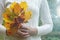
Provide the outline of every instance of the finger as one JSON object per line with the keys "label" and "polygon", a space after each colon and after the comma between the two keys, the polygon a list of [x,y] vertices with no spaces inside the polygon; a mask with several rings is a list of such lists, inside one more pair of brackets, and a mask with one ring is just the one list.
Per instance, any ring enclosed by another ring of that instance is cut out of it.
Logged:
{"label": "finger", "polygon": [[21,32],[22,37],[23,36],[28,35],[30,34],[28,33]]}
{"label": "finger", "polygon": [[26,38],[30,36],[28,33],[23,33],[21,36],[24,38]]}
{"label": "finger", "polygon": [[20,29],[21,32],[28,32],[28,30],[24,29]]}
{"label": "finger", "polygon": [[26,36],[22,36],[25,38],[30,37],[30,35],[24,35]]}
{"label": "finger", "polygon": [[20,37],[22,36],[20,35],[16,33],[16,34],[13,35],[13,37],[21,38]]}
{"label": "finger", "polygon": [[26,29],[27,30],[29,28],[22,26],[21,29]]}
{"label": "finger", "polygon": [[20,38],[19,37],[21,36],[17,34],[16,33],[16,37]]}
{"label": "finger", "polygon": [[19,34],[17,36],[19,37],[20,36],[24,38],[26,38],[30,36],[29,33],[27,33],[19,31],[17,34]]}
{"label": "finger", "polygon": [[24,29],[29,29],[27,27],[29,26],[27,26],[23,23],[21,28]]}
{"label": "finger", "polygon": [[21,31],[18,31],[16,34],[17,37],[21,37],[20,36],[22,37],[22,35]]}
{"label": "finger", "polygon": [[22,32],[19,30],[18,30],[17,34],[22,35],[26,35],[30,33],[27,32]]}

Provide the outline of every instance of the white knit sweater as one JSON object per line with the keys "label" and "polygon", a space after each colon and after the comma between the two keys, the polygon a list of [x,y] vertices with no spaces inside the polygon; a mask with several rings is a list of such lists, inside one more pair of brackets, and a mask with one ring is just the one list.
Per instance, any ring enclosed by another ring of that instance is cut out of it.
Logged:
{"label": "white knit sweater", "polygon": [[[0,24],[0,34],[3,34],[4,36],[4,40],[41,40],[41,36],[44,35],[45,35],[51,32],[53,28],[53,23],[51,18],[50,11],[47,1],[48,0],[22,0],[22,1],[27,1],[26,2],[28,3],[29,8],[32,12],[32,17],[26,25],[33,27],[36,27],[38,31],[37,35],[29,37],[30,38],[25,39],[13,37],[7,36],[5,32],[6,32],[6,28]],[[3,9],[1,5],[0,6],[0,23],[2,23],[2,19],[1,15],[3,11]],[[21,1],[21,0],[10,0],[6,0],[6,2],[15,2],[13,1],[21,2]],[[42,22],[42,26],[38,26],[39,19],[40,18]],[[0,0],[0,4],[1,2],[4,6],[3,2],[4,3],[3,1],[5,0]],[[41,17],[39,17],[39,16],[40,16]]]}

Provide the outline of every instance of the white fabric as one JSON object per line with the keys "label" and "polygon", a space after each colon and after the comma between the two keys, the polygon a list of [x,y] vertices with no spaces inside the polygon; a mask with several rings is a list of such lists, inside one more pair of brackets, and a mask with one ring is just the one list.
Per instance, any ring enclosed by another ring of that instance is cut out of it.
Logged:
{"label": "white fabric", "polygon": [[[42,35],[45,35],[51,32],[53,28],[53,23],[52,23],[51,15],[50,15],[50,10],[49,10],[49,7],[47,2],[47,0],[22,0],[22,1],[26,1],[28,3],[29,8],[32,11],[33,14],[32,14],[32,18],[29,20],[29,23],[25,24],[32,27],[36,27],[38,31],[37,35],[34,36],[32,36],[26,39],[21,39],[21,38],[18,39],[18,38],[15,37],[9,37],[9,36],[7,36],[5,37],[5,40],[41,40],[41,37]],[[38,20],[39,20],[39,13],[41,18],[40,19],[41,19],[43,25],[42,26],[38,26]],[[13,2],[13,1],[21,2],[21,0],[8,0],[6,2]],[[1,26],[0,29],[2,32],[4,32],[7,29],[3,28],[3,26],[0,25]],[[2,28],[3,30],[1,30]],[[0,10],[2,10],[0,9]],[[0,13],[1,14],[1,12]],[[1,8],[1,7],[0,7]],[[4,31],[3,30],[4,30]]]}

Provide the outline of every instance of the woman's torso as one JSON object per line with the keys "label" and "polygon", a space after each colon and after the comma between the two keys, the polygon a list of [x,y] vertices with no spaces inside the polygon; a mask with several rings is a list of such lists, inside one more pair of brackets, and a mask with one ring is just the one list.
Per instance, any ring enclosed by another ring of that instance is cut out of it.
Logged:
{"label": "woman's torso", "polygon": [[[30,22],[25,24],[29,26],[37,27],[38,25],[39,13],[39,6],[37,5],[38,3],[38,1],[33,0],[35,1],[29,0],[22,0],[25,1],[28,3],[28,7],[32,12],[32,16],[30,20],[28,21]],[[40,36],[36,35],[37,36],[32,36],[26,39],[14,37],[11,37],[6,35],[4,39],[7,40],[40,40],[41,39]],[[21,0],[6,0],[6,2],[15,2],[13,1],[21,2]],[[36,3],[37,3],[37,4],[36,5]]]}

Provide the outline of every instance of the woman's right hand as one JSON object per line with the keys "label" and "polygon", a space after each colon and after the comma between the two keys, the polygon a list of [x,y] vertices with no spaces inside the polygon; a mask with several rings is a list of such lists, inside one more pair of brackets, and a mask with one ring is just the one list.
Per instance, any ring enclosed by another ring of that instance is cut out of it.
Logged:
{"label": "woman's right hand", "polygon": [[29,37],[30,37],[30,36],[27,29],[21,29],[23,28],[19,29],[18,29],[17,33],[16,33],[12,36],[19,38],[25,39]]}

